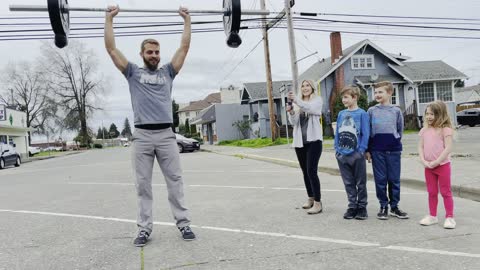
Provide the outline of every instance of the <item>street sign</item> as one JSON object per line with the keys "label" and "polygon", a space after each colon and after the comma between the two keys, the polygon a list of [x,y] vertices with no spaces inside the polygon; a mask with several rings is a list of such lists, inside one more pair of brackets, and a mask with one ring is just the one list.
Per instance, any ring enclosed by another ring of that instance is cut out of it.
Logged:
{"label": "street sign", "polygon": [[5,105],[0,105],[0,121],[5,121],[7,120],[6,117],[7,119],[6,114],[6,109]]}

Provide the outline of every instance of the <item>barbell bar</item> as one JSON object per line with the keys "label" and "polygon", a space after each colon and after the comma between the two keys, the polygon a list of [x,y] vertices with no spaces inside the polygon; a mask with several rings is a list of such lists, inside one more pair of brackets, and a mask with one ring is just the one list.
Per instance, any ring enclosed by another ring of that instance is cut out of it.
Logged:
{"label": "barbell bar", "polygon": [[[43,6],[39,5],[10,5],[9,7],[10,11],[31,12],[42,12],[49,11],[48,7]],[[163,9],[159,10],[153,9],[121,9],[121,12],[149,13],[178,13],[178,9]],[[218,14],[220,15],[229,16],[229,11],[225,10],[189,10],[189,14]],[[105,12],[108,10],[105,8],[98,8],[76,7],[68,7],[68,11],[94,12]],[[240,12],[244,15],[269,15],[271,11],[265,10],[243,10]]]}
{"label": "barbell bar", "polygon": [[[10,11],[31,12],[43,12],[48,11],[52,29],[55,35],[55,46],[62,48],[68,45],[68,38],[70,27],[70,11],[89,12],[105,12],[108,10],[104,8],[69,7],[68,0],[47,0],[47,6],[31,5],[9,5]],[[223,19],[224,29],[227,36],[226,42],[229,47],[236,48],[242,43],[241,39],[238,34],[240,29],[241,15],[268,15],[271,13],[267,10],[241,10],[241,0],[223,0],[223,10],[189,10],[189,14],[216,14],[223,15]],[[177,13],[179,10],[167,9],[160,10],[156,9],[121,9],[121,12],[152,13]]]}

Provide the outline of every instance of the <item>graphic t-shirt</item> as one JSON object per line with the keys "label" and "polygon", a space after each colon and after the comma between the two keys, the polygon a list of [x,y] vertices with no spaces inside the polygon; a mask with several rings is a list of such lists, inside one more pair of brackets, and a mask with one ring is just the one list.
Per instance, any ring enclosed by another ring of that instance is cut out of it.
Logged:
{"label": "graphic t-shirt", "polygon": [[369,129],[369,119],[368,115],[364,110],[359,108],[355,110],[344,110],[340,112],[337,118],[337,128],[335,138],[335,150],[339,153],[343,155],[349,155],[356,151],[364,153],[368,147]]}

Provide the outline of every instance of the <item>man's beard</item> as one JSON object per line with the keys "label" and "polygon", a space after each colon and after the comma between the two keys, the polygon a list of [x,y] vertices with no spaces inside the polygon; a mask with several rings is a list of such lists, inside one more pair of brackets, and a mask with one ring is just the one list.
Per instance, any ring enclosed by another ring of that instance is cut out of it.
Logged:
{"label": "man's beard", "polygon": [[152,71],[154,71],[158,69],[159,60],[156,64],[152,65],[146,58],[143,58],[144,63],[147,68]]}

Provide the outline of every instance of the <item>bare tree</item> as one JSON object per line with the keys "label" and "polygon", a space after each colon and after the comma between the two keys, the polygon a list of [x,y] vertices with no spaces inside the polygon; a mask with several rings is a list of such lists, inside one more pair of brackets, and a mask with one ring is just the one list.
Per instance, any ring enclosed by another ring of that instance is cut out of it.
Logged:
{"label": "bare tree", "polygon": [[[43,133],[46,128],[46,122],[54,118],[57,110],[55,102],[47,90],[48,86],[45,77],[45,73],[37,66],[33,63],[27,62],[7,65],[2,79],[7,86],[8,92],[0,96],[0,101],[11,105],[26,113],[26,126],[32,128],[39,133]],[[29,145],[31,142],[31,133],[29,130]]]}
{"label": "bare tree", "polygon": [[102,74],[99,74],[97,69],[98,63],[96,56],[92,50],[88,50],[84,44],[79,42],[71,42],[68,47],[61,50],[55,47],[50,43],[44,43],[42,50],[43,56],[42,60],[45,69],[48,73],[49,82],[53,91],[59,100],[58,104],[64,114],[62,125],[65,129],[78,131],[78,141],[85,145],[90,143],[92,135],[87,123],[88,117],[92,115],[94,111],[101,109],[97,104],[101,104],[101,100],[104,92],[104,84]]}

